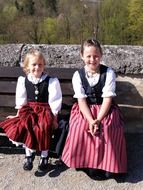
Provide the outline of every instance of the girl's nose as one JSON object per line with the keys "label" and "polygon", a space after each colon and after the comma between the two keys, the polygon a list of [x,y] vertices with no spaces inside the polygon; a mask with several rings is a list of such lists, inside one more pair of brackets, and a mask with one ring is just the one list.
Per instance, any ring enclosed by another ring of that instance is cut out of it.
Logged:
{"label": "girl's nose", "polygon": [[90,59],[91,61],[95,61],[95,57],[91,57]]}
{"label": "girl's nose", "polygon": [[39,68],[39,64],[36,64],[35,67],[36,68],[38,69]]}

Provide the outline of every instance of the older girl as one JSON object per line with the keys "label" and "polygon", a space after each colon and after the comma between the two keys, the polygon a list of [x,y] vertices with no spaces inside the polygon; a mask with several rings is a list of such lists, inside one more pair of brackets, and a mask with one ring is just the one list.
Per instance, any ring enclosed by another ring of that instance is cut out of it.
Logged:
{"label": "older girl", "polygon": [[90,168],[90,171],[95,171],[94,175],[99,177],[99,175],[106,178],[110,176],[114,173],[126,173],[127,167],[126,149],[126,145],[123,130],[124,124],[122,116],[118,106],[114,103],[115,89],[115,74],[112,68],[105,66],[100,63],[102,56],[102,50],[100,45],[98,41],[94,39],[89,39],[84,42],[81,48],[81,57],[84,62],[84,67],[78,71],[75,72],[72,80],[74,92],[75,92],[74,97],[78,100],[73,106],[71,112],[69,126],[69,133],[65,145],[63,152],[62,157],[63,162],[69,167],[74,168]]}

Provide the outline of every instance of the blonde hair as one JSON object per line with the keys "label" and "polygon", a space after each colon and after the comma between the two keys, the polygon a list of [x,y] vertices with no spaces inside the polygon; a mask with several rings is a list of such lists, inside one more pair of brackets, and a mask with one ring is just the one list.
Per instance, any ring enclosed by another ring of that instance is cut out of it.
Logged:
{"label": "blonde hair", "polygon": [[43,55],[40,51],[37,50],[32,48],[33,49],[30,49],[28,53],[25,55],[23,65],[23,70],[27,75],[29,72],[29,67],[28,69],[29,65],[29,61],[31,58],[32,57],[36,57],[38,59],[42,60],[42,61],[45,66],[46,62],[46,61]]}

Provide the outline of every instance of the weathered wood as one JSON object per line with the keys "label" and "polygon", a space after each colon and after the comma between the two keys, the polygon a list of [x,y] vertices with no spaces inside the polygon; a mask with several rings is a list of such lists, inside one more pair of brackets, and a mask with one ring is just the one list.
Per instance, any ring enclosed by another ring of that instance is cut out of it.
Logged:
{"label": "weathered wood", "polygon": [[[46,68],[45,71],[51,76],[57,77],[61,80],[71,80],[71,78],[73,74],[73,72],[77,69],[71,68]],[[25,75],[21,67],[0,67],[0,79],[4,79],[6,80],[19,78],[17,77],[21,75],[23,76]]]}

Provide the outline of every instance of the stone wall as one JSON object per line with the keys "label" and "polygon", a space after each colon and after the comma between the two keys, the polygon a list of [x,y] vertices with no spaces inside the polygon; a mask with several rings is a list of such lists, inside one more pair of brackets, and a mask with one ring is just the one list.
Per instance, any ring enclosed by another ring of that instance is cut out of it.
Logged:
{"label": "stone wall", "polygon": [[[45,56],[45,57],[47,61],[47,66],[56,67],[60,67],[77,68],[82,66],[83,64],[80,58],[80,45],[50,45],[42,44],[38,45],[26,44],[27,45],[21,44],[8,44],[4,45],[0,45],[0,66],[19,66],[20,61],[21,63],[21,58],[22,58],[29,48],[34,47],[41,50]],[[113,67],[117,73],[128,74],[143,74],[143,47],[141,46],[109,46],[105,45],[104,47],[103,45],[103,62],[104,62],[108,65]]]}
{"label": "stone wall", "polygon": [[[103,62],[114,69],[117,75],[117,100],[124,114],[126,119],[130,121],[135,121],[135,120],[139,122],[139,130],[141,130],[142,123],[143,119],[143,46],[109,46],[105,45],[102,46],[103,50]],[[80,45],[52,45],[42,44],[38,45],[30,44],[7,44],[5,45],[0,45],[0,66],[20,66],[22,63],[23,57],[29,48],[33,47],[38,49],[42,51],[45,56],[47,63],[47,67],[55,67],[78,68],[83,66],[83,63],[80,58]]]}

